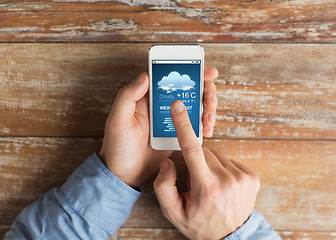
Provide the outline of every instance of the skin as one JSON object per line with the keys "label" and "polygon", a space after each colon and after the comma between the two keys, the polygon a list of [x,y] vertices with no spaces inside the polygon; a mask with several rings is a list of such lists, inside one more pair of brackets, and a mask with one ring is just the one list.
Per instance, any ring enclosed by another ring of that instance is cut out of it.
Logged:
{"label": "skin", "polygon": [[179,143],[182,153],[190,174],[190,190],[179,195],[176,185],[177,174],[174,163],[169,159],[162,160],[159,173],[154,183],[154,189],[164,215],[183,235],[190,239],[221,239],[227,236],[241,226],[248,218],[251,214],[255,205],[256,198],[260,185],[258,177],[245,166],[235,161],[228,159],[219,152],[201,146],[192,128],[187,111],[183,103],[179,100],[172,103],[171,112],[173,122],[176,130]]}
{"label": "skin", "polygon": [[[120,179],[131,187],[138,187],[143,183],[159,168],[161,160],[168,157],[173,152],[169,151],[158,151],[151,148],[149,140],[150,129],[149,120],[149,103],[148,99],[149,79],[147,73],[141,73],[133,83],[122,88],[118,93],[106,122],[103,143],[101,150],[98,155],[108,168]],[[213,128],[215,124],[215,119],[217,103],[216,88],[213,82],[217,77],[218,73],[217,69],[209,66],[205,66],[204,71],[204,94],[203,99],[204,109],[202,118],[203,126],[203,135],[210,138],[213,134]]]}

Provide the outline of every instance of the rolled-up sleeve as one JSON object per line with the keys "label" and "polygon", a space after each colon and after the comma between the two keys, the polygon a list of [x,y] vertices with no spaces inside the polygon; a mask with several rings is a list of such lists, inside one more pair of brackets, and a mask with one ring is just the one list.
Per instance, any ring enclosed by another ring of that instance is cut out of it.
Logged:
{"label": "rolled-up sleeve", "polygon": [[55,188],[46,193],[37,201],[25,208],[18,216],[7,233],[5,239],[106,239],[112,235],[125,221],[128,217],[132,209],[133,205],[140,195],[140,193],[123,182],[114,175],[101,161],[95,152],[73,173],[61,188]]}
{"label": "rolled-up sleeve", "polygon": [[234,232],[225,238],[223,239],[226,240],[281,240],[281,238],[278,234],[266,220],[261,213],[260,213],[256,210],[254,210],[248,220],[239,228]]}

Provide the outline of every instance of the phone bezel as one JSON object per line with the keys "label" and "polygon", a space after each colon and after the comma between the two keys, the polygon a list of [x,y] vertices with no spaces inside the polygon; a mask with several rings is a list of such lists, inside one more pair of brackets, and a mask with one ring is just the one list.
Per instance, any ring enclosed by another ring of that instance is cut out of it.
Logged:
{"label": "phone bezel", "polygon": [[152,45],[149,50],[149,65],[149,78],[150,82],[149,97],[150,128],[150,143],[152,148],[158,150],[180,150],[177,138],[175,137],[153,137],[153,110],[152,105],[153,101],[152,94],[152,60],[193,60],[197,59],[201,60],[200,82],[200,100],[199,131],[198,138],[202,146],[203,136],[202,132],[203,126],[202,122],[203,106],[203,100],[204,78],[204,49],[199,45]]}

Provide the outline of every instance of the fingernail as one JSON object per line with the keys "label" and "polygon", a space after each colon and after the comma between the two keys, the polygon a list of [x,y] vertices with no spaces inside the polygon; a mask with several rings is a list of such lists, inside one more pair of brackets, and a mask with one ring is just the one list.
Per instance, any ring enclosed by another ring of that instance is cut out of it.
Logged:
{"label": "fingernail", "polygon": [[163,161],[161,164],[160,170],[162,171],[166,171],[169,167],[169,163],[167,161]]}
{"label": "fingernail", "polygon": [[215,113],[214,112],[210,112],[208,118],[210,123],[213,125],[215,124]]}
{"label": "fingernail", "polygon": [[142,73],[136,78],[135,82],[138,83],[142,83],[144,81],[145,77],[145,73]]}
{"label": "fingernail", "polygon": [[217,105],[217,95],[216,94],[212,94],[210,97],[211,101],[215,104]]}
{"label": "fingernail", "polygon": [[177,113],[181,113],[184,109],[184,105],[182,101],[175,101],[173,105],[173,110]]}

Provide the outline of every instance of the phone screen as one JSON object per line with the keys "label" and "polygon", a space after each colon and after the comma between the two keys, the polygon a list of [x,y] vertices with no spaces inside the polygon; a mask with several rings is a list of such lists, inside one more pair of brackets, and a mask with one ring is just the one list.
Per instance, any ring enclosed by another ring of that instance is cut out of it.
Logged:
{"label": "phone screen", "polygon": [[188,112],[191,123],[197,137],[199,137],[200,113],[200,104],[201,94],[200,90],[201,78],[201,60],[152,60],[152,89],[153,105],[152,103],[153,111],[153,137],[176,137],[176,131],[173,124],[170,112],[170,107],[173,101],[180,100],[184,103]]}

